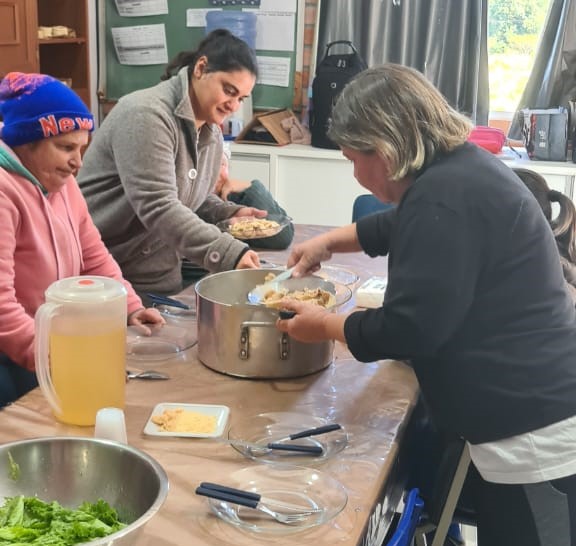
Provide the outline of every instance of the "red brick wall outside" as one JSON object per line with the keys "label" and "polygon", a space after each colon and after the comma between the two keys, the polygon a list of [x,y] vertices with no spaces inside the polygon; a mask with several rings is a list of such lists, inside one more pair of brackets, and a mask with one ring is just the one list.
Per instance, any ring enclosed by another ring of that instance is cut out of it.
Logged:
{"label": "red brick wall outside", "polygon": [[306,0],[305,5],[305,14],[304,19],[302,71],[297,71],[295,74],[293,109],[296,112],[305,113],[308,102],[308,88],[312,80],[311,67],[315,53],[314,48],[314,39],[316,31],[316,23],[319,0]]}

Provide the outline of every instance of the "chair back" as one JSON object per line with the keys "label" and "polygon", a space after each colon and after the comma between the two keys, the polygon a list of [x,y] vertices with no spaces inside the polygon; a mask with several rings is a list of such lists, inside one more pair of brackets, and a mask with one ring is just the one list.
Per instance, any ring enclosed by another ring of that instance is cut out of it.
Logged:
{"label": "chair back", "polygon": [[414,488],[406,493],[404,501],[404,508],[395,530],[389,540],[382,546],[410,546],[414,538],[415,532],[421,516],[424,506],[424,502],[420,497],[418,488]]}
{"label": "chair back", "polygon": [[356,222],[358,219],[368,215],[383,211],[395,206],[389,203],[384,203],[379,200],[372,194],[364,194],[357,197],[353,203],[352,222]]}
{"label": "chair back", "polygon": [[457,504],[471,461],[468,447],[464,439],[458,438],[449,441],[445,447],[441,462],[438,468],[436,482],[430,498],[426,502],[426,512],[416,531],[417,537],[432,534],[431,546],[443,546],[447,536],[449,528],[454,516]]}

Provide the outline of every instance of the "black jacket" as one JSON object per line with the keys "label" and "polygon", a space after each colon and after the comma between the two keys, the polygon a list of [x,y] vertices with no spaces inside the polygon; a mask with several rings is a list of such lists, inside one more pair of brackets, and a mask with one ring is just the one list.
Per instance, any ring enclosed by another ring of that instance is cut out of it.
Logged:
{"label": "black jacket", "polygon": [[493,441],[540,428],[576,414],[576,312],[565,286],[555,239],[534,197],[506,165],[470,143],[439,159],[416,178],[394,213],[385,213],[360,220],[356,226],[362,247],[371,256],[389,254],[388,288],[381,308],[351,314],[344,326],[349,347],[357,359],[367,361],[388,358],[411,358],[424,396],[436,423],[474,443]]}

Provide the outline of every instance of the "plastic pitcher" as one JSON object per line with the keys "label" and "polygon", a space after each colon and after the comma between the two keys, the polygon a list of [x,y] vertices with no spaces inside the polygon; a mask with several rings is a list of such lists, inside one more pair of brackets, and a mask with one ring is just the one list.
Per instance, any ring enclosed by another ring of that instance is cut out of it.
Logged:
{"label": "plastic pitcher", "polygon": [[46,301],[38,310],[35,317],[36,332],[35,343],[36,372],[41,389],[50,404],[57,419],[63,423],[88,426],[94,425],[97,411],[104,407],[124,408],[125,402],[125,354],[127,319],[127,293],[123,284],[113,279],[93,276],[81,276],[62,279],[49,286],[45,293]]}
{"label": "plastic pitcher", "polygon": [[227,10],[215,10],[206,12],[206,34],[216,29],[220,28],[225,29],[248,44],[250,48],[255,49],[256,45],[257,23],[257,17],[255,13],[249,11]]}

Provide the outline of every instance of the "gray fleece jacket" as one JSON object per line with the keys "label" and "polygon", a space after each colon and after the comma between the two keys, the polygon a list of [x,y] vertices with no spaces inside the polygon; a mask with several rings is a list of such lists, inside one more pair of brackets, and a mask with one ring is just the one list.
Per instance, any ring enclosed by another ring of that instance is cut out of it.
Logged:
{"label": "gray fleece jacket", "polygon": [[218,126],[205,124],[200,131],[196,130],[194,113],[190,102],[187,69],[183,68],[172,78],[153,87],[131,93],[121,98],[96,133],[86,152],[78,180],[93,219],[106,245],[119,264],[125,276],[138,291],[177,292],[181,286],[181,259],[185,258],[211,272],[233,269],[248,246],[223,232],[212,224],[232,216],[240,207],[221,200],[211,193],[220,168],[222,153],[222,136]]}

